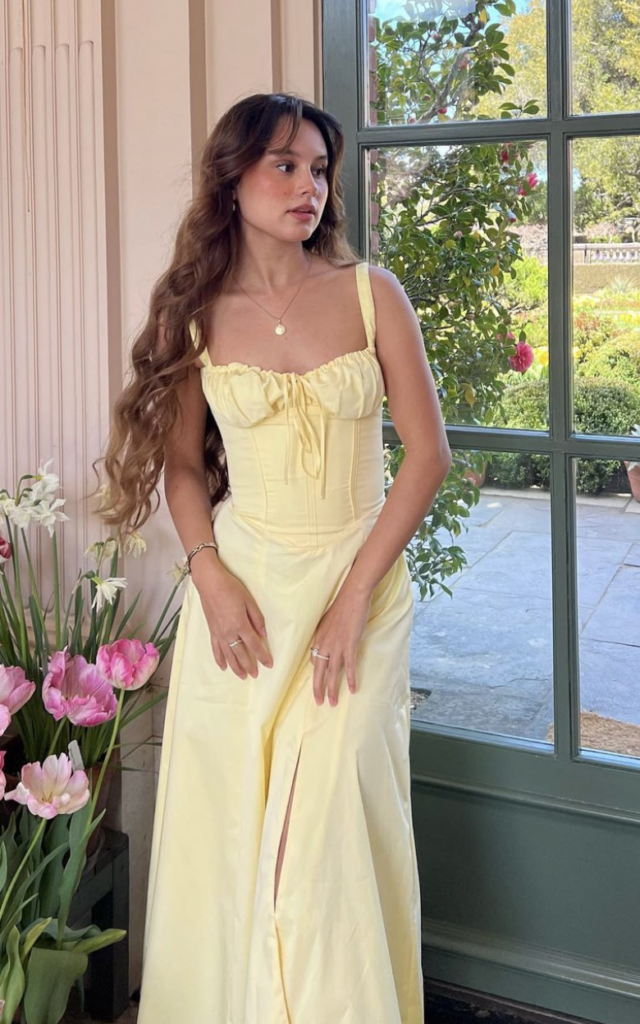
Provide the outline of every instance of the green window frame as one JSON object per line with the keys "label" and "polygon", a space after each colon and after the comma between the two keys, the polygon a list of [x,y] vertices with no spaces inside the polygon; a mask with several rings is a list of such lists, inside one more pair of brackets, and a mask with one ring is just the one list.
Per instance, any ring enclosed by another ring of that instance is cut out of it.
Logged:
{"label": "green window frame", "polygon": [[[582,115],[570,114],[570,8],[566,0],[547,0],[547,114],[520,120],[451,122],[430,125],[368,126],[365,117],[366,32],[367,0],[323,0],[323,106],[338,117],[345,131],[346,145],[343,175],[350,242],[369,259],[365,159],[368,148],[423,146],[436,143],[502,142],[521,138],[546,141],[548,158],[549,382],[549,432],[446,425],[451,447],[516,452],[532,451],[547,455],[551,466],[550,506],[551,530],[554,697],[554,746],[538,741],[420,723],[412,726],[412,773],[432,786],[446,777],[449,788],[457,780],[466,790],[501,787],[533,802],[575,802],[576,809],[586,801],[635,821],[640,813],[639,760],[580,747],[579,640],[578,623],[575,458],[592,456],[617,460],[638,458],[636,441],[624,437],[577,434],[572,425],[573,389],[571,338],[572,258],[572,211],[571,140],[640,134],[640,113]],[[383,441],[400,441],[392,423],[384,423]]]}

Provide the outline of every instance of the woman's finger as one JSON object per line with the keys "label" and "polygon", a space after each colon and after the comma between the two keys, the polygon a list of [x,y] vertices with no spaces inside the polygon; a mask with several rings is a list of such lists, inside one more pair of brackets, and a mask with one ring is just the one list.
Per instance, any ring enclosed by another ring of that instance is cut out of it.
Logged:
{"label": "woman's finger", "polygon": [[333,654],[327,663],[328,667],[324,680],[326,687],[329,704],[334,707],[338,701],[342,659],[342,654]]}
{"label": "woman's finger", "polygon": [[228,666],[226,659],[223,652],[223,644],[218,640],[212,637],[211,644],[214,655],[214,658],[217,664],[222,670],[226,670]]}
{"label": "woman's finger", "polygon": [[230,646],[228,641],[225,641],[226,649],[226,655],[229,666],[239,678],[246,679],[248,672],[245,667],[240,655],[237,653],[239,648],[243,646],[241,643],[233,647]]}
{"label": "woman's finger", "polygon": [[[324,702],[325,692],[325,677],[329,663],[326,658],[312,653],[311,658],[314,667],[313,674],[313,681],[312,686],[315,700],[319,706]],[[314,648],[318,647],[323,655],[327,653],[323,648],[321,641],[314,641],[312,645]]]}
{"label": "woman's finger", "polygon": [[239,633],[237,638],[243,641],[232,648],[245,672],[255,678],[257,677],[258,673],[257,661],[252,649],[252,645],[254,642],[255,633],[250,633],[250,627],[245,631]]}
{"label": "woman's finger", "polygon": [[350,692],[353,693],[356,691],[356,661],[354,653],[352,652],[348,654],[345,654],[344,663],[345,672],[348,686]]}
{"label": "woman's finger", "polygon": [[253,601],[248,601],[246,608],[247,614],[250,622],[256,631],[258,635],[266,637],[266,626],[265,619],[258,605]]}
{"label": "woman's finger", "polygon": [[246,629],[241,630],[239,634],[243,639],[250,655],[250,659],[253,666],[258,661],[267,667],[273,667],[273,660],[262,639],[254,629],[251,622],[248,621]]}

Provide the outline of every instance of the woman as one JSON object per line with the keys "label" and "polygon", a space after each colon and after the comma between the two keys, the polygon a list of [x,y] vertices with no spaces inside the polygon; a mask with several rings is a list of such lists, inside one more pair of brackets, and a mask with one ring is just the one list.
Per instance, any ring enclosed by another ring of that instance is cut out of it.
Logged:
{"label": "woman", "polygon": [[[344,136],[332,115],[290,94],[256,94],[236,103],[217,123],[204,148],[198,192],[179,229],[171,266],[153,289],[149,320],[132,348],[134,377],[119,399],[105,464],[110,480],[110,521],[132,529],[149,517],[149,497],[163,468],[166,500],[190,567],[174,652],[167,704],[152,845],[139,1024],[423,1024],[419,887],[411,816],[409,644],[414,599],[404,552],[447,473],[451,457],[418,321],[395,275],[362,261],[347,242],[340,178]],[[386,501],[381,421],[384,394],[407,452]]]}

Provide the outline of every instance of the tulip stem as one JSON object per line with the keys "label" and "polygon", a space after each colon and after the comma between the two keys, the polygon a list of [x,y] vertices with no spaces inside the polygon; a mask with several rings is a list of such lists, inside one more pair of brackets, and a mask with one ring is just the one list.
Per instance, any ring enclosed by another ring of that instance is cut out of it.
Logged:
{"label": "tulip stem", "polygon": [[65,723],[65,718],[63,717],[58,724],[58,726],[54,735],[48,755],[55,754],[55,749],[61,733],[63,727]]}
{"label": "tulip stem", "polygon": [[5,894],[0,910],[0,923],[2,921],[9,899],[19,876],[24,866],[28,861],[30,855],[33,849],[43,832],[47,819],[43,818],[39,824],[33,836],[26,853],[20,864],[16,870]]}
{"label": "tulip stem", "polygon": [[115,742],[118,730],[126,690],[121,688],[118,698],[118,706],[112,730],[111,738],[105,755],[92,798],[90,821],[93,820],[98,797],[103,779]]}

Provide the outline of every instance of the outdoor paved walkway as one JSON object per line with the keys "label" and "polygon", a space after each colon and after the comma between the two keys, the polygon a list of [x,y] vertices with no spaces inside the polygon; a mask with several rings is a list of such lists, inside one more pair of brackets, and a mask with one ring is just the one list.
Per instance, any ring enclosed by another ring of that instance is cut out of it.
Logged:
{"label": "outdoor paved walkway", "polygon": [[[412,690],[430,691],[426,700],[417,695],[412,719],[541,740],[553,721],[550,515],[549,492],[532,489],[520,491],[483,487],[479,504],[470,511],[469,530],[456,539],[467,555],[468,565],[446,584],[453,590],[453,598],[441,591],[420,603],[418,587],[414,584],[416,599],[411,646]],[[582,709],[640,725],[640,504],[629,495],[577,496],[578,584]],[[437,534],[442,543],[452,543],[444,530]]]}

